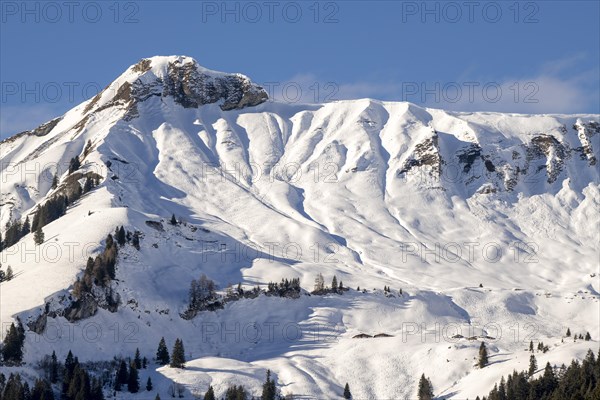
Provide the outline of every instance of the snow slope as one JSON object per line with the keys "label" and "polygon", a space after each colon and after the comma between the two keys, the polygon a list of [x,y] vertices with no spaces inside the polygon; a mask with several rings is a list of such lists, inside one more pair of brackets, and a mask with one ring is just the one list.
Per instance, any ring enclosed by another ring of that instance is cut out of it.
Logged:
{"label": "snow slope", "polygon": [[[18,316],[30,322],[70,289],[89,256],[100,252],[105,236],[118,225],[142,232],[141,251],[126,245],[120,253],[115,288],[123,302],[116,314],[101,309],[95,316],[72,325],[61,317],[49,320],[44,335],[28,332],[25,357],[32,363],[53,349],[63,358],[70,348],[84,361],[131,354],[138,346],[150,359],[162,335],[171,346],[177,336],[183,338],[190,363],[184,372],[161,368],[152,373],[165,393],[171,379],[185,385],[188,397],[212,384],[219,394],[236,381],[258,391],[266,369],[271,368],[282,391],[312,398],[336,398],[348,381],[356,398],[415,398],[416,381],[422,372],[431,377],[437,394],[459,399],[485,394],[502,374],[526,367],[529,340],[542,340],[552,348],[544,357],[559,364],[584,355],[589,346],[596,350],[599,343],[560,341],[567,328],[599,338],[600,180],[596,161],[600,155],[598,115],[532,115],[451,112],[367,99],[311,105],[274,103],[244,75],[209,71],[187,57],[153,57],[131,67],[103,92],[45,127],[10,138],[0,144],[0,223],[29,215],[55,192],[50,184],[56,172],[65,183],[69,159],[82,153],[89,140],[93,147],[82,163],[82,172],[93,171],[105,177],[101,185],[77,201],[64,216],[45,227],[45,244],[35,247],[31,234],[0,254],[2,265],[11,265],[18,277],[0,285],[0,321],[4,324]],[[341,295],[303,296],[297,300],[265,297],[235,302],[216,312],[204,312],[189,322],[182,318],[190,281],[204,272],[222,288],[241,282],[246,288],[296,276],[309,291],[318,272],[329,282],[334,275],[352,290]],[[468,337],[488,335],[492,365],[482,370],[474,367],[479,341]],[[358,333],[394,335],[386,338],[352,339]],[[173,227],[167,222],[173,212],[187,224]],[[164,231],[150,227],[145,221],[162,221]],[[393,297],[383,294],[383,286],[391,286]]]}

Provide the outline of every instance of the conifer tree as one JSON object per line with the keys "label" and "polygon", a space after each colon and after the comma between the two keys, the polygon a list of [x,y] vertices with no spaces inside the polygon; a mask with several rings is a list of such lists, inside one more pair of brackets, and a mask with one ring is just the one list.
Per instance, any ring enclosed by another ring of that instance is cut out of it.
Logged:
{"label": "conifer tree", "polygon": [[122,387],[122,385],[127,384],[129,380],[129,374],[127,368],[127,366],[124,360],[121,360],[117,373],[115,381],[115,389],[116,391],[120,391]]}
{"label": "conifer tree", "polygon": [[74,372],[78,362],[77,358],[74,357],[71,351],[69,351],[64,364],[64,369],[62,387],[62,394],[64,398],[66,396],[71,382],[72,381]]}
{"label": "conifer tree", "polygon": [[49,375],[49,379],[51,383],[56,383],[58,380],[58,364],[57,357],[55,352],[54,350],[51,356],[51,361]]}
{"label": "conifer tree", "polygon": [[172,353],[170,367],[175,368],[181,368],[181,369],[185,367],[185,354],[183,342],[179,337],[175,342]]}
{"label": "conifer tree", "polygon": [[83,189],[83,193],[87,193],[91,191],[92,190],[94,186],[94,182],[91,177],[87,176],[85,181],[84,184]]}
{"label": "conifer tree", "polygon": [[157,394],[154,400],[161,400],[161,398],[159,394],[157,392]]}
{"label": "conifer tree", "polygon": [[35,383],[33,389],[31,393],[31,400],[54,400],[54,394],[51,387],[46,380],[38,379]]}
{"label": "conifer tree", "polygon": [[144,356],[142,359],[142,369],[146,369],[147,367],[147,365],[148,361],[146,357]]}
{"label": "conifer tree", "polygon": [[533,345],[533,341],[530,341],[529,350],[529,351],[533,353],[534,351]]}
{"label": "conifer tree", "polygon": [[142,364],[141,357],[139,349],[140,348],[136,348],[135,356],[134,357],[134,361],[135,365],[138,370],[142,368]]}
{"label": "conifer tree", "polygon": [[170,220],[171,225],[177,225],[177,221],[175,215],[176,214],[172,214],[172,216]]}
{"label": "conifer tree", "polygon": [[152,391],[153,387],[152,381],[150,377],[148,377],[146,385],[146,390],[148,391]]}
{"label": "conifer tree", "polygon": [[337,278],[335,275],[332,280],[331,288],[332,292],[336,293],[338,288],[338,285]]}
{"label": "conifer tree", "polygon": [[478,364],[480,368],[484,368],[488,363],[488,358],[487,349],[485,343],[486,342],[482,342],[480,346],[479,353],[479,359]]}
{"label": "conifer tree", "polygon": [[425,377],[423,373],[419,381],[418,388],[418,399],[421,400],[432,400],[433,398],[433,388],[431,383],[429,379]]}
{"label": "conifer tree", "polygon": [[541,381],[544,392],[550,393],[555,390],[558,385],[558,381],[554,373],[554,371],[549,362],[547,362],[544,371]]}
{"label": "conifer tree", "polygon": [[571,335],[571,333],[570,328],[567,328],[566,335],[566,337],[570,337]]}
{"label": "conifer tree", "polygon": [[138,371],[134,362],[130,363],[127,385],[129,393],[137,393],[139,390],[139,376]]}
{"label": "conifer tree", "polygon": [[123,226],[119,227],[121,228],[117,228],[116,237],[117,243],[121,246],[123,246],[126,242],[126,234]]}
{"label": "conifer tree", "polygon": [[12,322],[4,339],[2,350],[2,356],[5,363],[12,363],[17,364],[21,363],[23,355],[23,346],[25,337],[21,327],[20,322],[18,327]]}
{"label": "conifer tree", "polygon": [[274,380],[271,379],[271,371],[267,369],[266,380],[264,384],[263,383],[263,388],[261,396],[261,400],[275,400],[277,395],[276,390],[276,386]]}
{"label": "conifer tree", "polygon": [[166,365],[170,363],[170,358],[169,354],[164,337],[160,340],[158,347],[156,358],[159,365]]}
{"label": "conifer tree", "polygon": [[51,185],[51,189],[56,189],[58,185],[58,177],[56,172],[53,177]]}
{"label": "conifer tree", "polygon": [[80,168],[80,161],[78,156],[74,156],[70,161],[69,168],[69,174],[73,173],[74,172]]}
{"label": "conifer tree", "polygon": [[352,396],[350,390],[349,385],[350,384],[346,383],[344,388],[344,392],[343,395],[344,399],[348,400],[352,398]]}
{"label": "conifer tree", "polygon": [[11,266],[9,265],[7,268],[6,274],[5,276],[5,280],[8,281],[12,280],[14,278],[14,274]]}
{"label": "conifer tree", "polygon": [[216,396],[215,396],[213,387],[211,386],[210,385],[207,391],[204,396],[204,400],[216,400]]}
{"label": "conifer tree", "polygon": [[530,377],[533,376],[533,375],[537,369],[537,363],[536,358],[533,354],[529,356],[531,357],[530,358],[528,374]]}
{"label": "conifer tree", "polygon": [[504,377],[502,377],[500,383],[498,387],[498,400],[507,400],[506,385],[506,383]]}
{"label": "conifer tree", "polygon": [[591,340],[591,336],[589,332],[590,331],[586,332],[585,338],[584,339],[585,341],[589,341]]}
{"label": "conifer tree", "polygon": [[34,233],[34,240],[35,244],[40,245],[44,242],[45,238],[43,237],[45,236],[43,231],[42,228],[41,223],[37,228]]}
{"label": "conifer tree", "polygon": [[30,220],[29,221],[29,216],[27,216],[24,223],[23,224],[21,234],[21,236],[24,236],[30,233],[31,229]]}
{"label": "conifer tree", "polygon": [[132,239],[132,246],[138,250],[140,250],[140,243],[139,238],[139,234],[136,230],[136,232],[134,232]]}

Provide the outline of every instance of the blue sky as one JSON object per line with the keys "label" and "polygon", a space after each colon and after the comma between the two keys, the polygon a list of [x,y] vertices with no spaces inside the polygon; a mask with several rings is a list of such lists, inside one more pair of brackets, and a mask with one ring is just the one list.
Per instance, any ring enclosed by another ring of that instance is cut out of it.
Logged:
{"label": "blue sky", "polygon": [[93,95],[139,59],[154,55],[184,54],[194,57],[201,65],[216,70],[244,73],[258,83],[270,85],[272,96],[278,100],[307,102],[366,97],[412,102],[445,109],[541,113],[600,113],[600,1],[472,2],[352,1],[273,1],[239,2],[205,1],[41,2],[1,1],[0,67],[1,95],[0,137],[33,127],[68,110]]}

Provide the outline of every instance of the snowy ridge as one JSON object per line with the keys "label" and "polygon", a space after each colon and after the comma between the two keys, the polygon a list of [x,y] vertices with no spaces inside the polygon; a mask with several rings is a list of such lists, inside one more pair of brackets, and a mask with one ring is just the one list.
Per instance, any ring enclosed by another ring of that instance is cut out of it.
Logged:
{"label": "snowy ridge", "polygon": [[[55,308],[83,269],[88,256],[100,252],[105,236],[117,226],[142,233],[140,252],[128,245],[120,251],[115,289],[123,302],[116,314],[103,310],[79,325],[92,321],[105,328],[100,339],[86,342],[79,333],[50,342],[29,331],[25,357],[32,362],[53,348],[62,359],[71,348],[83,361],[131,354],[136,346],[151,358],[162,335],[171,346],[177,336],[183,338],[190,361],[188,370],[159,369],[153,380],[166,391],[170,378],[186,385],[188,396],[212,383],[219,395],[233,382],[258,390],[266,369],[272,369],[282,392],[322,399],[336,397],[348,381],[356,398],[413,398],[420,373],[430,376],[438,394],[461,399],[487,393],[500,375],[527,367],[529,340],[542,340],[552,348],[544,357],[559,364],[584,355],[588,347],[597,350],[599,330],[599,271],[600,183],[597,160],[600,155],[599,115],[534,115],[450,112],[368,99],[309,105],[292,105],[268,101],[265,91],[243,75],[218,73],[199,66],[191,57],[146,58],[130,68],[102,93],[38,129],[0,142],[0,224],[28,216],[56,192],[50,185],[55,172],[66,183],[69,159],[82,155],[88,141],[93,145],[82,161],[81,172],[94,171],[104,178],[101,184],[70,207],[66,215],[44,227],[46,243],[36,248],[32,233],[1,253],[1,261],[21,275],[0,285],[0,323],[20,316],[26,323],[42,315],[46,302]],[[311,291],[316,275],[322,272],[328,284],[334,275],[352,290],[341,295],[303,296],[298,300],[262,297],[234,302],[215,312],[204,312],[190,321],[182,320],[190,281],[204,272],[223,289],[239,282],[246,288],[298,277],[303,288]],[[493,364],[482,370],[474,367],[480,336],[495,337],[489,341]],[[568,325],[576,333],[590,332],[595,342],[560,341]],[[134,343],[121,331],[117,341],[109,326],[124,326],[135,324]],[[253,342],[243,333],[247,326],[261,326],[263,335]],[[389,338],[353,339],[359,333],[393,335]],[[186,225],[169,226],[171,213],[186,221]],[[70,324],[62,317],[48,318],[48,325]],[[465,338],[451,338],[457,325]],[[391,286],[393,298],[382,293],[383,286]],[[163,231],[151,226],[147,221],[162,222]],[[224,327],[238,334],[224,334]]]}

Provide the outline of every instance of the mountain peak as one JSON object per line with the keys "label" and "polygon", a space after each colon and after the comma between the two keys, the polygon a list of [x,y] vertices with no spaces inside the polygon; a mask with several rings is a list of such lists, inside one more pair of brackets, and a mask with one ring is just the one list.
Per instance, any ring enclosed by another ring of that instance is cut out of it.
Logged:
{"label": "mountain peak", "polygon": [[132,115],[137,115],[136,104],[155,96],[163,97],[170,97],[178,104],[187,108],[196,108],[202,105],[217,103],[225,111],[259,105],[269,99],[266,91],[260,86],[252,82],[247,76],[237,73],[228,73],[210,70],[200,65],[193,58],[186,56],[155,56],[150,58],[146,58],[131,66],[120,76],[104,90],[92,99],[85,107],[86,112],[102,109],[117,105],[127,105]]}

